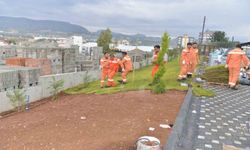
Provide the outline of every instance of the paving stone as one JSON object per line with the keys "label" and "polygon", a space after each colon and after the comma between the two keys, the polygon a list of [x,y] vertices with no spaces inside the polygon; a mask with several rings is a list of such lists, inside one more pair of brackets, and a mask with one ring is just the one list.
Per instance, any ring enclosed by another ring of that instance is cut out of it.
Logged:
{"label": "paving stone", "polygon": [[[195,117],[195,124],[198,126],[190,125],[194,132],[191,132],[195,135],[191,138],[188,134],[184,139],[187,141],[189,141],[187,145],[192,146],[188,149],[181,148],[177,150],[207,150],[211,149],[216,150],[222,150],[222,143],[233,145],[239,147],[250,147],[250,132],[247,131],[246,124],[250,116],[250,86],[240,86],[239,90],[233,91],[225,87],[217,86],[206,86],[204,87],[215,92],[217,96],[208,98],[204,97],[196,98],[199,99],[192,102],[191,107],[195,105],[196,111],[197,109],[197,114],[192,115]],[[190,119],[188,120],[192,123]],[[190,131],[189,129],[186,130]]]}
{"label": "paving stone", "polygon": [[211,123],[205,123],[206,126],[211,126]]}
{"label": "paving stone", "polygon": [[205,144],[206,149],[207,148],[211,148],[212,149],[213,148],[212,145],[208,144]]}
{"label": "paving stone", "polygon": [[247,138],[243,137],[241,137],[238,139],[245,141],[247,141]]}
{"label": "paving stone", "polygon": [[211,129],[212,132],[218,132],[218,130],[216,129]]}
{"label": "paving stone", "polygon": [[196,138],[201,139],[205,139],[205,136],[202,136],[200,135]]}
{"label": "paving stone", "polygon": [[223,136],[219,136],[219,139],[224,140],[222,139],[227,139]]}
{"label": "paving stone", "polygon": [[225,133],[226,136],[231,136],[233,134],[229,133]]}
{"label": "paving stone", "polygon": [[239,141],[234,141],[235,144],[239,145],[243,144]]}
{"label": "paving stone", "polygon": [[199,125],[199,129],[200,128],[204,129],[205,127],[206,126]]}
{"label": "paving stone", "polygon": [[221,143],[217,140],[212,140],[212,143],[217,144]]}

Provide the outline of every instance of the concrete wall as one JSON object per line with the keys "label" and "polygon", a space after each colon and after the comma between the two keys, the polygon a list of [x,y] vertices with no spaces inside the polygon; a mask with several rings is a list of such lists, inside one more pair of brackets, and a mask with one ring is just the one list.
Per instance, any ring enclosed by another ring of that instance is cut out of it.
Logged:
{"label": "concrete wall", "polygon": [[[50,91],[48,87],[49,87],[54,76],[56,80],[64,80],[64,89],[66,89],[77,85],[81,83],[83,83],[84,76],[86,75],[86,72],[76,72],[74,73],[70,73],[60,74],[56,75],[42,76],[39,78],[39,82],[38,86],[30,87],[26,88],[26,95],[29,95],[30,97],[30,101],[33,102],[51,96]],[[9,100],[6,96],[6,93],[8,92],[0,92],[0,113],[6,111],[13,109]],[[100,71],[96,70],[97,71],[88,71],[88,74],[91,78],[91,80],[96,80],[100,78]]]}
{"label": "concrete wall", "polygon": [[[38,85],[33,87],[28,87],[24,90],[26,90],[26,95],[29,95],[30,97],[30,101],[33,102],[51,96],[49,87],[53,79],[54,76],[56,80],[64,80],[64,89],[70,88],[80,84],[84,82],[84,76],[86,75],[87,71],[83,71],[85,72],[78,72],[61,74],[44,76],[39,77]],[[6,111],[13,109],[9,100],[6,96],[6,93],[8,92],[0,92],[0,113]],[[92,81],[100,79],[100,70],[90,70],[92,71],[88,71],[88,75],[89,75]],[[146,61],[138,62],[134,63],[134,68],[137,69],[144,67],[151,64],[151,61],[150,60]]]}

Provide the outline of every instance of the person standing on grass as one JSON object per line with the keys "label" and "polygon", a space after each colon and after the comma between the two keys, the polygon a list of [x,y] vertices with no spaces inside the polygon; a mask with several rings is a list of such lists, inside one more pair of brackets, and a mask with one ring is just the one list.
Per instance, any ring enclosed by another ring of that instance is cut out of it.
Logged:
{"label": "person standing on grass", "polygon": [[178,77],[178,81],[186,80],[187,76],[188,68],[189,68],[191,63],[190,58],[190,51],[192,47],[192,43],[187,43],[187,48],[182,50],[181,56],[179,61],[180,65],[180,72]]}
{"label": "person standing on grass", "polygon": [[152,60],[153,65],[154,64],[151,75],[153,79],[155,75],[158,71],[159,69],[159,66],[161,65],[157,64],[158,55],[160,51],[160,46],[159,45],[155,45],[154,48],[154,52]]}
{"label": "person standing on grass", "polygon": [[122,52],[123,57],[121,61],[120,60],[120,65],[122,69],[122,80],[119,80],[120,83],[125,84],[127,83],[127,77],[128,73],[132,71],[133,67],[132,65],[132,61],[130,57],[128,56],[127,52]]}
{"label": "person standing on grass", "polygon": [[190,50],[190,60],[191,62],[189,66],[188,75],[190,77],[192,77],[193,73],[195,73],[196,68],[198,63],[199,63],[199,55],[198,46],[196,42],[192,43],[192,48]]}
{"label": "person standing on grass", "polygon": [[242,49],[240,44],[238,44],[235,49],[231,50],[228,54],[226,62],[226,66],[224,67],[228,68],[229,72],[229,83],[228,83],[230,88],[234,90],[237,90],[237,82],[239,78],[240,72],[240,68],[241,70],[242,65],[247,69],[249,65],[249,61],[247,57],[245,52]]}
{"label": "person standing on grass", "polygon": [[108,76],[109,70],[109,62],[110,64],[109,59],[109,54],[106,52],[105,51],[103,58],[101,58],[100,63],[102,71],[101,76],[101,85],[100,85],[102,89],[105,85],[105,81]]}
{"label": "person standing on grass", "polygon": [[[155,45],[154,48],[154,52],[152,60],[153,65],[154,64],[151,75],[152,77],[153,79],[155,75],[158,71],[160,66],[161,65],[157,64],[158,56],[160,52],[160,46],[159,45]],[[164,54],[164,63],[167,63],[168,59],[168,55],[166,54]]]}
{"label": "person standing on grass", "polygon": [[121,61],[117,58],[116,58],[114,54],[111,54],[110,57],[109,63],[109,67],[108,82],[108,87],[115,87],[116,85],[116,84],[113,78],[114,78],[114,77],[118,71],[119,67],[119,62]]}

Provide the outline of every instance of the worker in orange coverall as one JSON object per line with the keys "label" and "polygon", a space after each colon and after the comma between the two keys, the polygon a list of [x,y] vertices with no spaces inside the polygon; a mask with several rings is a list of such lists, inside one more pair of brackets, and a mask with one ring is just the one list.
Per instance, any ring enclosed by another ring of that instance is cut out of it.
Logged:
{"label": "worker in orange coverall", "polygon": [[154,65],[154,66],[152,70],[151,76],[154,78],[155,74],[158,72],[159,68],[159,66],[161,65],[157,64],[158,55],[160,51],[160,46],[159,45],[155,45],[154,48],[153,61],[152,61]]}
{"label": "worker in orange coverall", "polygon": [[119,62],[121,61],[112,54],[110,56],[109,65],[109,69],[108,82],[108,86],[111,87],[115,87],[116,85],[116,84],[113,78],[114,78],[114,77],[118,71],[119,67]]}
{"label": "worker in orange coverall", "polygon": [[228,54],[226,62],[226,68],[228,68],[229,72],[229,83],[228,83],[230,88],[235,90],[239,89],[237,87],[237,82],[239,78],[240,72],[240,68],[241,70],[242,65],[247,69],[249,65],[249,61],[247,57],[245,52],[242,50],[241,45],[237,44],[235,49],[231,50]]}
{"label": "worker in orange coverall", "polygon": [[104,53],[104,57],[102,58],[101,58],[100,62],[102,71],[101,76],[101,88],[103,88],[105,84],[105,80],[108,76],[109,70],[109,54],[108,53]]}
{"label": "worker in orange coverall", "polygon": [[190,64],[188,70],[187,76],[189,77],[193,77],[192,76],[195,71],[196,67],[199,62],[199,55],[198,46],[196,42],[192,43],[192,48],[190,50]]}
{"label": "worker in orange coverall", "polygon": [[120,62],[120,65],[122,69],[122,80],[119,80],[120,83],[125,84],[127,83],[127,77],[128,73],[132,71],[133,67],[132,65],[132,61],[130,57],[128,56],[127,52],[122,52],[123,58]]}
{"label": "worker in orange coverall", "polygon": [[187,76],[188,68],[189,68],[191,63],[190,58],[190,51],[192,47],[192,43],[187,43],[187,48],[182,51],[180,60],[179,64],[180,62],[180,72],[178,77],[178,81],[185,80],[186,80]]}

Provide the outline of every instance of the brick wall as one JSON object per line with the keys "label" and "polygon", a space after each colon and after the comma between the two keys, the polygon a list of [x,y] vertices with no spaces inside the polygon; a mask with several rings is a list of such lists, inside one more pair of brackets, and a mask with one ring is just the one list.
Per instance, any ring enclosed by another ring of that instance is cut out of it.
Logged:
{"label": "brick wall", "polygon": [[25,64],[26,67],[36,67],[41,68],[41,73],[42,77],[44,75],[48,75],[52,74],[51,61],[49,59],[43,58],[39,58],[41,59],[26,59]]}
{"label": "brick wall", "polygon": [[44,75],[48,75],[52,74],[52,72],[51,61],[49,59],[45,58],[36,58],[38,59],[31,58],[27,58],[15,57],[13,58],[7,58],[6,61],[5,59],[6,65],[11,66],[21,66],[26,67],[39,68],[41,69],[41,73],[42,77]]}

